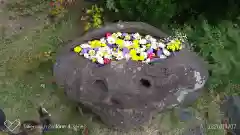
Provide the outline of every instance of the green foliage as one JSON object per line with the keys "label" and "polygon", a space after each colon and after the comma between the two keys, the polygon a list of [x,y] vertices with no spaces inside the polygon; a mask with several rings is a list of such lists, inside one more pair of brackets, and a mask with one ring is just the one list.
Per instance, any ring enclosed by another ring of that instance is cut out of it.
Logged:
{"label": "green foliage", "polygon": [[240,31],[239,26],[229,21],[220,23],[218,25],[214,26],[208,24],[207,21],[202,21],[201,25],[191,26],[186,26],[183,30],[188,36],[188,38],[191,43],[195,44],[194,49],[197,52],[206,60],[209,62],[209,70],[211,74],[208,84],[209,88],[214,86],[214,89],[208,89],[214,92],[224,92],[227,94],[239,94],[239,90],[232,88],[231,84],[240,84],[240,79],[239,81],[240,73],[237,71],[240,67],[239,61],[240,55],[239,56],[240,48],[240,39],[238,38],[240,35]]}
{"label": "green foliage", "polygon": [[103,9],[97,6],[98,5],[93,5],[90,10],[89,8],[86,12],[88,18],[87,22],[88,21],[85,26],[85,29],[83,30],[88,31],[89,29],[96,28],[100,28],[103,24],[103,16],[102,18]]}
{"label": "green foliage", "polygon": [[[193,0],[195,1],[189,0],[106,0],[106,4],[104,4],[109,10],[116,9],[121,13],[122,17],[128,20],[142,20],[150,22],[156,25],[162,23],[171,23],[172,21],[183,24],[184,22],[192,19],[196,19],[196,17],[200,15],[204,15],[208,20],[211,20],[211,23],[217,20],[233,18],[237,16],[240,11],[239,7],[240,3],[239,1],[231,0],[228,1],[224,0],[219,0],[217,4],[215,1],[203,0]],[[113,3],[110,5],[107,3]]]}

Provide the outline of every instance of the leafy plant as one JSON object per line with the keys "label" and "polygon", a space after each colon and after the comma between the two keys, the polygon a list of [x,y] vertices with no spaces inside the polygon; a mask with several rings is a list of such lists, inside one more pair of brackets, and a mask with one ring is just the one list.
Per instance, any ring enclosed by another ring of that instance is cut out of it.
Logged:
{"label": "leafy plant", "polygon": [[98,5],[94,5],[90,8],[92,9],[87,9],[86,12],[87,16],[88,20],[87,18],[87,24],[86,22],[84,30],[87,31],[90,29],[95,28],[100,28],[103,24],[103,19],[102,12],[103,14],[103,9],[97,6]]}
{"label": "leafy plant", "polygon": [[62,17],[66,11],[65,7],[64,6],[64,0],[55,0],[54,2],[53,0],[50,4],[51,8],[50,9],[50,16],[57,17]]}

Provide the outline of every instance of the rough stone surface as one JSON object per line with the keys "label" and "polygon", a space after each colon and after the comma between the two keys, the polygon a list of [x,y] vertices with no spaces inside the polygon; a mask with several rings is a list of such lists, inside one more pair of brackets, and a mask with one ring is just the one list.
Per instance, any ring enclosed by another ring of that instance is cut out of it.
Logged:
{"label": "rough stone surface", "polygon": [[[102,121],[109,126],[124,129],[129,129],[141,125],[151,119],[152,115],[185,102],[188,102],[196,99],[195,95],[200,92],[208,77],[208,73],[204,65],[204,61],[198,57],[195,53],[191,52],[186,48],[175,54],[177,55],[165,60],[158,61],[151,65],[144,64],[136,62],[121,60],[102,67],[98,67],[86,59],[70,51],[75,45],[80,44],[89,40],[102,38],[106,32],[115,32],[119,31],[124,32],[138,32],[142,34],[147,34],[161,38],[168,36],[156,28],[141,22],[122,22],[120,23],[112,24],[88,33],[71,43],[62,48],[58,54],[56,63],[54,66],[54,73],[57,83],[65,88],[66,95],[71,99],[77,102],[81,102],[90,108],[101,117]],[[184,98],[186,97],[195,97],[193,98]],[[195,92],[194,96],[190,95]]]}

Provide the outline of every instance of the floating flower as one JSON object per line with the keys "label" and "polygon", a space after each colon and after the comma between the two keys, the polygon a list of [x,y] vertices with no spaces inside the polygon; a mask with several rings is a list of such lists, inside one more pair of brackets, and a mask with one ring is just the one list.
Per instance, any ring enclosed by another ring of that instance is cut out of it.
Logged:
{"label": "floating flower", "polygon": [[122,33],[120,32],[118,32],[116,33],[117,37],[121,37],[122,35]]}
{"label": "floating flower", "polygon": [[118,60],[122,60],[124,58],[123,53],[119,51],[117,54],[116,59]]}
{"label": "floating flower", "polygon": [[120,48],[123,48],[124,46],[124,40],[118,39],[117,38],[116,43]]}
{"label": "floating flower", "polygon": [[163,49],[163,54],[166,56],[170,56],[171,54],[167,49]]}
{"label": "floating flower", "polygon": [[110,59],[104,58],[103,61],[104,59],[104,64],[108,64],[112,61]]}
{"label": "floating flower", "polygon": [[129,54],[129,49],[127,48],[123,48],[123,55],[127,54],[128,52]]}
{"label": "floating flower", "polygon": [[97,59],[95,58],[93,58],[91,59],[93,63],[97,62]]}
{"label": "floating flower", "polygon": [[134,35],[133,33],[133,37],[136,39],[141,39],[141,37],[139,33],[135,33]]}
{"label": "floating flower", "polygon": [[89,54],[85,53],[83,56],[88,59],[90,58]]}
{"label": "floating flower", "polygon": [[161,54],[162,56],[162,50],[159,49],[157,52],[157,56],[160,57]]}
{"label": "floating flower", "polygon": [[126,40],[130,40],[131,38],[132,37],[128,34],[126,34],[124,39]]}
{"label": "floating flower", "polygon": [[[92,47],[88,44],[81,44],[81,48],[87,48]],[[90,43],[91,43],[91,42],[90,41]]]}
{"label": "floating flower", "polygon": [[111,44],[115,44],[115,38],[112,37],[108,37],[107,40],[108,43]]}
{"label": "floating flower", "polygon": [[100,41],[101,43],[105,43],[106,45],[106,41],[105,38],[101,38]]}
{"label": "floating flower", "polygon": [[158,48],[157,43],[158,42],[152,42],[151,47],[153,49],[157,49]]}
{"label": "floating flower", "polygon": [[149,53],[153,53],[153,48],[151,48],[147,50],[148,55]]}
{"label": "floating flower", "polygon": [[101,57],[97,57],[97,62],[100,64],[104,64],[104,59]]}
{"label": "floating flower", "polygon": [[106,37],[110,37],[111,35],[111,33],[106,33]]}
{"label": "floating flower", "polygon": [[160,59],[166,59],[167,57],[174,56],[175,52],[181,50],[182,46],[180,40],[176,39],[172,40],[172,38],[158,39],[155,38],[150,35],[142,36],[138,33],[124,33],[118,32],[116,33],[106,33],[106,36],[98,40],[93,40],[86,43],[84,43],[73,48],[73,51],[92,61],[93,62],[98,64],[98,66],[102,66],[111,62],[109,61],[116,60],[121,60],[123,59],[136,61],[140,61],[144,63],[148,63],[153,62]]}
{"label": "floating flower", "polygon": [[93,50],[89,50],[88,53],[90,56],[94,56],[95,55],[95,51]]}
{"label": "floating flower", "polygon": [[147,35],[144,37],[148,40],[151,40],[152,36],[148,35]]}
{"label": "floating flower", "polygon": [[82,48],[80,46],[76,46],[74,49],[74,52],[79,53],[81,52]]}
{"label": "floating flower", "polygon": [[155,56],[155,54],[154,53],[150,53],[149,52],[148,57],[150,60],[154,58]]}
{"label": "floating flower", "polygon": [[158,43],[158,47],[163,48],[167,47],[166,46],[164,43],[160,42]]}
{"label": "floating flower", "polygon": [[142,39],[138,42],[141,44],[146,44],[147,42],[147,40],[146,39]]}

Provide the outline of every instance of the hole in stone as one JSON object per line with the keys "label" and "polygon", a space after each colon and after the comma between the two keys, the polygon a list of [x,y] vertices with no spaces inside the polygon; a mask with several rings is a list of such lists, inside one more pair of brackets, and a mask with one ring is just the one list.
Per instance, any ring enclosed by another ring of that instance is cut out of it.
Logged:
{"label": "hole in stone", "polygon": [[151,87],[151,84],[149,80],[145,79],[141,79],[140,82],[142,85],[148,88]]}
{"label": "hole in stone", "polygon": [[96,80],[94,83],[94,85],[98,86],[98,88],[105,92],[108,92],[107,86],[106,86],[104,81],[102,80]]}
{"label": "hole in stone", "polygon": [[111,99],[111,102],[116,105],[120,105],[120,102],[119,101],[115,99]]}

